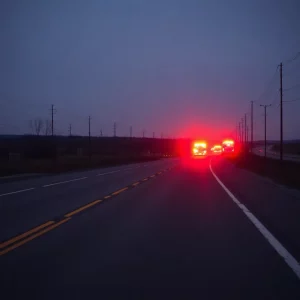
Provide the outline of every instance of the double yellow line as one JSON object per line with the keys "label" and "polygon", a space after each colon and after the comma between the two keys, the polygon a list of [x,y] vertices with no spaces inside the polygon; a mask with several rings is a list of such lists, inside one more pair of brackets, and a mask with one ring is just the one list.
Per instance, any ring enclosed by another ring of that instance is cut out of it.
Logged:
{"label": "double yellow line", "polygon": [[[89,208],[102,202],[104,200],[96,200],[87,204],[64,215],[63,219],[59,221],[49,221],[40,225],[21,234],[6,241],[0,243],[0,256],[1,256],[19,247],[40,236],[46,233],[67,222],[71,219],[71,217]],[[110,194],[104,197],[104,199],[108,199],[121,193],[129,189],[129,187],[125,187]],[[140,181],[135,182],[130,186],[134,187],[162,173],[163,172],[158,172],[158,173],[144,179]]]}
{"label": "double yellow line", "polygon": [[16,248],[17,248],[30,241],[44,234],[70,220],[72,218],[67,218],[58,222],[50,221],[47,222],[28,231],[20,235],[10,239],[0,244],[0,256],[5,254],[11,251]]}

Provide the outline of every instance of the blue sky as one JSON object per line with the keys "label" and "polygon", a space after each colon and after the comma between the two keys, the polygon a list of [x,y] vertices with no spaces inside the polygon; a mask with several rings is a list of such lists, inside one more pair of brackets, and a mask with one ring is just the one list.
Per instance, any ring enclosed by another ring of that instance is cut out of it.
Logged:
{"label": "blue sky", "polygon": [[[300,50],[300,22],[298,16],[300,5],[297,1],[254,0],[250,1],[182,0],[111,0],[107,1],[93,0],[50,0],[29,1],[5,0],[0,5],[1,44],[0,51],[0,106],[0,133],[30,133],[28,121],[37,118],[49,119],[51,103],[56,106],[55,125],[56,133],[67,134],[69,122],[76,134],[88,134],[88,115],[92,116],[92,135],[99,135],[101,128],[104,135],[113,135],[113,121],[117,121],[117,135],[128,135],[131,124],[136,137],[146,130],[146,135],[152,135],[153,130],[158,135],[185,137],[192,136],[214,138],[221,138],[231,132],[244,114],[250,112],[250,101],[254,100],[257,104],[274,103],[268,112],[268,137],[274,139],[279,138],[279,120],[278,97],[279,73],[274,74],[278,64],[291,58]],[[284,104],[285,138],[300,138],[300,100]],[[286,89],[300,83],[300,57],[284,66],[284,82]],[[263,125],[262,108],[255,104],[255,138],[263,138]],[[285,92],[285,100],[300,98],[300,87]],[[267,86],[267,91],[261,96]]]}

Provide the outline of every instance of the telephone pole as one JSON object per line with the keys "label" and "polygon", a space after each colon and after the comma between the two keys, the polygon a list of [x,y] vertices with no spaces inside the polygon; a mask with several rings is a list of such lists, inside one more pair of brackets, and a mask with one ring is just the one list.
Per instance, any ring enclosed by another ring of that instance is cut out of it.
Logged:
{"label": "telephone pole", "polygon": [[267,112],[266,114],[267,110],[267,107],[269,107],[272,105],[261,105],[259,106],[264,107],[264,127],[265,125],[264,132],[264,156],[266,159],[266,152],[267,150],[266,151],[267,145],[267,120],[266,122]]}
{"label": "telephone pole", "polygon": [[242,142],[241,131],[241,124],[240,121],[238,125],[239,127],[239,136],[238,134],[239,138],[239,142],[241,143]]}
{"label": "telephone pole", "polygon": [[88,130],[89,132],[88,131],[89,139],[89,159],[91,159],[91,116],[89,116],[88,121]]}
{"label": "telephone pole", "polygon": [[103,132],[101,128],[100,132],[100,136],[103,137]]}
{"label": "telephone pole", "polygon": [[51,108],[51,135],[54,136],[54,106],[52,103]]}
{"label": "telephone pole", "polygon": [[247,138],[247,142],[249,142],[249,126],[247,124],[247,130],[246,134]]}
{"label": "telephone pole", "polygon": [[282,75],[282,69],[283,65],[284,64],[280,63],[280,159],[282,162],[283,158],[283,92]]}
{"label": "telephone pole", "polygon": [[245,146],[247,146],[247,141],[248,143],[247,138],[247,114],[245,114],[244,122],[245,122],[244,126],[244,130],[245,142]]}
{"label": "telephone pole", "polygon": [[72,136],[72,124],[69,124],[69,136]]}
{"label": "telephone pole", "polygon": [[117,127],[116,122],[114,122],[113,129],[113,134],[115,138],[116,136],[116,131]]}
{"label": "telephone pole", "polygon": [[253,151],[253,103],[255,102],[251,101],[251,154]]}
{"label": "telephone pole", "polygon": [[132,126],[130,126],[130,138],[132,138]]}
{"label": "telephone pole", "polygon": [[242,117],[241,122],[241,142],[243,145],[244,141],[244,122]]}

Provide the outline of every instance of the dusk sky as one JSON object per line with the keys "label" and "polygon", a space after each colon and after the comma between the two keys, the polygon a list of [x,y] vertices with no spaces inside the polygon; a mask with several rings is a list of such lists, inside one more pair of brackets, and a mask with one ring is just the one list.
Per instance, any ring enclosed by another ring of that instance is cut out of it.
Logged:
{"label": "dusk sky", "polygon": [[[284,88],[296,87],[284,93],[284,100],[300,99],[300,57],[286,63],[300,51],[300,0],[141,0],[6,0],[2,0],[0,6],[0,100],[0,134],[21,134],[30,132],[29,121],[37,118],[50,119],[50,107],[53,103],[57,111],[55,115],[55,133],[67,135],[69,123],[73,124],[73,134],[88,134],[88,115],[92,117],[92,135],[100,135],[101,128],[104,135],[113,135],[113,122],[117,121],[117,135],[128,136],[131,124],[134,136],[140,136],[144,128],[149,137],[154,131],[157,136],[185,137],[221,138],[231,133],[243,115],[250,112],[250,100],[255,101],[255,138],[263,139],[263,109],[259,104],[274,103],[273,107],[268,110],[268,139],[279,139],[279,71],[275,73],[277,65],[283,60],[284,66]],[[300,138],[300,100],[284,104],[285,139]],[[261,98],[262,93],[269,86],[266,92]]]}

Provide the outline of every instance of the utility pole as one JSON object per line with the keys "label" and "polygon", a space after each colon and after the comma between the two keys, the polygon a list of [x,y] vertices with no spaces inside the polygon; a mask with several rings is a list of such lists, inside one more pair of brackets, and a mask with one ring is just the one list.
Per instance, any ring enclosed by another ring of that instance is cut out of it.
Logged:
{"label": "utility pole", "polygon": [[55,109],[54,111],[54,106],[52,103],[51,108],[51,135],[54,136],[54,115]]}
{"label": "utility pole", "polygon": [[91,159],[91,116],[89,116],[88,121],[88,127],[89,143],[89,159]]}
{"label": "utility pole", "polygon": [[116,131],[117,127],[116,122],[114,122],[113,129],[113,134],[115,138],[116,136]]}
{"label": "utility pole", "polygon": [[251,101],[251,144],[250,149],[251,147],[251,154],[253,151],[253,103],[255,102]]}
{"label": "utility pole", "polygon": [[241,142],[243,145],[244,141],[244,122],[242,117],[241,122]]}
{"label": "utility pole", "polygon": [[265,125],[264,132],[264,156],[266,159],[266,152],[267,150],[266,151],[267,145],[267,124],[266,120],[267,114],[266,115],[267,109],[267,107],[269,107],[272,105],[261,105],[259,106],[264,107],[264,127]]}
{"label": "utility pole", "polygon": [[100,133],[101,138],[103,136],[103,132],[101,128]]}
{"label": "utility pole", "polygon": [[72,124],[69,124],[69,136],[72,136]]}
{"label": "utility pole", "polygon": [[249,127],[247,124],[247,133],[246,131],[247,142],[249,142]]}
{"label": "utility pole", "polygon": [[282,75],[282,71],[283,65],[284,64],[280,63],[280,159],[282,162],[283,158],[283,90]]}
{"label": "utility pole", "polygon": [[239,127],[239,142],[241,143],[242,142],[241,131],[241,125],[240,121],[238,125]]}
{"label": "utility pole", "polygon": [[130,126],[130,138],[132,138],[132,126]]}
{"label": "utility pole", "polygon": [[247,138],[247,114],[245,114],[244,123],[245,121],[244,127],[244,131],[245,145],[247,148],[247,141],[248,143]]}

